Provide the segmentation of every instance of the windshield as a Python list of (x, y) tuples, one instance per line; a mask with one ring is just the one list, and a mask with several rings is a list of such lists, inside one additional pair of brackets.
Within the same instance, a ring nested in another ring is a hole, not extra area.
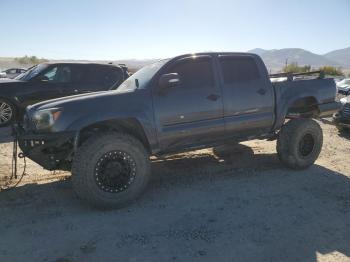
[(44, 70), (48, 67), (48, 64), (40, 64), (35, 66), (34, 66), (28, 69), (29, 70), (22, 74), (21, 74), (14, 79), (25, 81), (28, 81), (35, 77)]
[(117, 89), (117, 91), (132, 91), (136, 89), (137, 87), (135, 81), (137, 79), (139, 86), (140, 89), (145, 88), (145, 87), (155, 74), (168, 60), (169, 59), (165, 59), (151, 64), (144, 67), (139, 70), (120, 85)]

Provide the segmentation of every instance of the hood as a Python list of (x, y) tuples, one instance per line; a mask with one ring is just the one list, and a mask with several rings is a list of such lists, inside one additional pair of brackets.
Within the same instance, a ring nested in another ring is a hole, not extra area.
[[(83, 109), (78, 107), (79, 105), (99, 106), (104, 106), (105, 101), (116, 99), (115, 98), (131, 92), (120, 92), (112, 90), (110, 91), (105, 91), (82, 94), (64, 97), (49, 100), (37, 103), (28, 107), (28, 110), (32, 111), (37, 110), (41, 110), (49, 108), (63, 108), (68, 107), (72, 105), (78, 109), (76, 110)], [(98, 102), (101, 101), (101, 103)]]
[(1, 78), (0, 81), (0, 85), (1, 87), (4, 83), (5, 84), (20, 83), (24, 81), (13, 79), (5, 78)]

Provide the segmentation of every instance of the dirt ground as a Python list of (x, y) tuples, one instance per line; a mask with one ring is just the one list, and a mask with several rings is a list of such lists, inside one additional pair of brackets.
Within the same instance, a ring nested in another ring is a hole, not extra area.
[[(68, 173), (46, 171), (28, 160), (27, 174), (18, 188), (0, 192), (0, 261), (229, 261), (350, 261), (350, 135), (340, 134), (332, 125), (322, 124), (324, 132), (324, 145), (322, 153), (315, 165), (304, 171), (295, 171), (284, 168), (278, 160), (275, 151), (275, 141), (251, 141), (239, 144), (152, 159), (152, 171), (153, 177), (145, 194), (133, 204), (123, 209), (103, 212), (90, 208), (79, 201), (73, 193)], [(0, 178), (10, 175), (12, 145), (8, 129), (2, 129), (0, 137)]]

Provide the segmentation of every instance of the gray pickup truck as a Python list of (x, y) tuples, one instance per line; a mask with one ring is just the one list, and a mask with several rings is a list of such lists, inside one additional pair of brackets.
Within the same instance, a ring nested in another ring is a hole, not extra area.
[(179, 56), (171, 59), (162, 60), (144, 67), (125, 81), (117, 90), (72, 96), (39, 103), (28, 107), (22, 124), (17, 128), (19, 145), (25, 155), (45, 168), (51, 170), (58, 169), (71, 171), (74, 189), (80, 198), (99, 208), (112, 208), (124, 205), (139, 196), (146, 186), (151, 174), (150, 156), (215, 146), (233, 141), (244, 141), (254, 139), (277, 139), (277, 152), (280, 159), (286, 166), (296, 169), (306, 168), (314, 163), (321, 151), (323, 138), (322, 131), (318, 123), (311, 119), (331, 115), (338, 110), (339, 104), (335, 102), (336, 86), (333, 79), (316, 78), (305, 80), (289, 80), (282, 82), (272, 83), (264, 63), (257, 55), (246, 53), (200, 53)]

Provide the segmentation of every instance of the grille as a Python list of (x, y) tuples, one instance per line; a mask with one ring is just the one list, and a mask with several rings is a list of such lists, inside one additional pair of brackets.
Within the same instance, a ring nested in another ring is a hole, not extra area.
[(343, 114), (347, 116), (350, 116), (350, 104), (345, 104), (343, 108)]

